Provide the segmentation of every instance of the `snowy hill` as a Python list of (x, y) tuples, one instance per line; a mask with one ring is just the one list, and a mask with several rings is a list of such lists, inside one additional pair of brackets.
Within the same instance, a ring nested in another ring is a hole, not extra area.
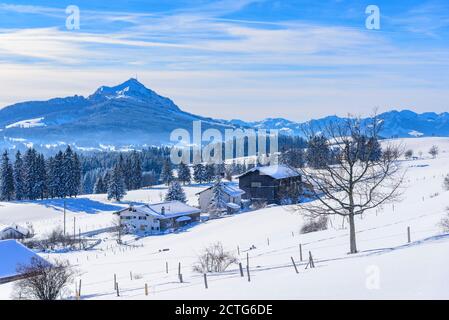
[[(449, 138), (414, 138), (400, 140), (405, 149), (412, 149), (416, 155), (422, 152), (422, 158), (415, 160), (402, 160), (402, 167), (406, 172), (406, 189), (400, 202), (367, 213), (357, 219), (356, 224), (359, 254), (347, 255), (349, 245), (347, 224), (335, 217), (327, 230), (305, 234), (298, 233), (303, 223), (303, 217), (290, 206), (276, 206), (248, 212), (200, 224), (176, 233), (137, 239), (130, 236), (126, 236), (127, 246), (117, 247), (113, 234), (107, 233), (96, 235), (103, 242), (92, 250), (68, 253), (41, 254), (48, 259), (67, 259), (79, 268), (83, 286), (82, 299), (314, 299), (449, 299), (448, 255), (449, 235), (444, 233), (438, 224), (449, 205), (449, 192), (442, 189), (443, 177), (449, 173)], [(105, 195), (93, 195), (71, 200), (67, 206), (71, 221), (75, 216), (85, 231), (109, 225), (114, 207), (122, 207), (131, 202), (157, 202), (166, 191), (164, 185), (149, 189), (130, 192), (120, 204), (108, 202)], [(47, 201), (0, 203), (0, 223), (33, 221), (38, 232), (47, 232), (49, 227), (62, 224), (62, 200)], [(204, 288), (203, 275), (193, 272), (192, 267), (203, 248), (217, 241), (221, 241), (225, 249), (235, 254), (245, 267), (248, 253), (251, 281), (240, 275), (238, 265), (232, 265), (226, 272), (208, 275), (209, 289)], [(196, 204), (195, 193), (207, 186), (185, 187), (190, 204)], [(13, 284), (0, 285), (0, 298), (9, 299)], [(434, 143), (441, 151), (435, 160), (426, 152)], [(309, 250), (313, 254), (316, 269), (305, 268)], [(117, 275), (121, 297), (117, 297), (113, 285), (113, 274)], [(184, 283), (178, 281), (178, 263), (180, 262)], [(295, 260), (300, 274), (295, 273), (291, 258)], [(407, 227), (411, 229), (411, 243), (407, 242)], [(299, 243), (302, 247), (304, 261), (300, 261)], [(149, 297), (144, 294), (145, 282), (149, 287)], [(170, 268), (166, 274), (166, 262)]]

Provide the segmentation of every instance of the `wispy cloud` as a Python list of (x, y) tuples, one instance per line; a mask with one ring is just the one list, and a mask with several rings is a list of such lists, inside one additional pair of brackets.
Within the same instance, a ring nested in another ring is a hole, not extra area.
[[(388, 106), (405, 106), (417, 100), (416, 106), (424, 105), (425, 92), (432, 92), (435, 109), (442, 108), (447, 97), (444, 90), (449, 79), (449, 46), (422, 47), (419, 43), (397, 41), (398, 32), (392, 35), (386, 30), (376, 32), (349, 25), (306, 21), (298, 19), (278, 20), (265, 19), (256, 15), (232, 15), (265, 4), (270, 0), (212, 1), (195, 7), (150, 12), (142, 11), (107, 11), (81, 8), (81, 31), (65, 31), (65, 12), (64, 8), (0, 4), (0, 11), (37, 16), (42, 19), (55, 18), (48, 27), (5, 27), (0, 30), (0, 65), (3, 69), (0, 81), (6, 83), (8, 95), (0, 92), (0, 103), (72, 93), (88, 93), (95, 87), (108, 81), (113, 84), (137, 73), (156, 89), (176, 99), (190, 111), (215, 116), (232, 117), (232, 112), (246, 113), (251, 118), (251, 106), (260, 106), (258, 114), (303, 117), (308, 113), (341, 110), (343, 114), (361, 107)], [(35, 75), (66, 79), (68, 73), (73, 82), (50, 81), (47, 90), (36, 91), (30, 86), (25, 95), (14, 90), (14, 86), (30, 74), (31, 69)], [(424, 17), (424, 11), (435, 14), (435, 6), (411, 7), (403, 18)], [(427, 20), (423, 19), (408, 32), (425, 32), (436, 34), (446, 25), (443, 18), (439, 27), (425, 29)], [(399, 15), (386, 16), (390, 24), (403, 24)], [(445, 18), (449, 10), (445, 9), (438, 13)], [(6, 81), (12, 76), (17, 81)], [(275, 111), (269, 106), (280, 106)]]

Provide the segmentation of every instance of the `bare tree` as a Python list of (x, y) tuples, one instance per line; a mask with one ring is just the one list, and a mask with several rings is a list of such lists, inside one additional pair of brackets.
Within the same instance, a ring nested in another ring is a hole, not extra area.
[(14, 296), (19, 299), (44, 300), (55, 300), (59, 298), (62, 298), (69, 283), (72, 282), (75, 273), (69, 263), (57, 261), (55, 263), (51, 264), (42, 259), (36, 258), (32, 258), (30, 265), (22, 265), (17, 268), (18, 273), (23, 274), (23, 279), (17, 281), (14, 287)]
[(203, 273), (210, 272), (222, 272), (226, 270), (230, 265), (237, 262), (237, 259), (232, 253), (224, 251), (224, 249), (221, 243), (219, 241), (205, 249), (203, 253), (198, 257), (197, 263), (193, 266), (193, 270), (197, 272)]
[(350, 235), (350, 253), (357, 253), (355, 217), (362, 214), (368, 210), (376, 208), (390, 202), (397, 200), (401, 193), (401, 187), (405, 173), (400, 168), (398, 160), (402, 153), (400, 146), (386, 143), (381, 151), (378, 136), (381, 121), (375, 116), (371, 117), (369, 121), (362, 124), (361, 119), (350, 116), (343, 122), (331, 122), (319, 128), (304, 128), (305, 132), (312, 138), (318, 130), (328, 140), (336, 155), (331, 164), (325, 164), (321, 169), (300, 168), (304, 181), (313, 187), (310, 191), (316, 201), (297, 205), (297, 209), (305, 213), (308, 217), (316, 218), (323, 215), (327, 216), (336, 215), (349, 219)]
[(126, 233), (127, 231), (127, 230), (126, 226), (122, 223), (120, 215), (117, 216), (113, 218), (112, 225), (113, 232), (115, 232), (116, 233), (117, 241), (118, 244), (122, 244), (122, 235)]
[(439, 150), (438, 146), (434, 145), (433, 144), (429, 151), (429, 153), (432, 157), (433, 158), (435, 159), (438, 154), (439, 154)]

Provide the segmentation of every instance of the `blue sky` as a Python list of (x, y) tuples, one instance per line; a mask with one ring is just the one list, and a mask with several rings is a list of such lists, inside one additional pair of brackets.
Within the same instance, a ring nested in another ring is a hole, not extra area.
[[(445, 0), (372, 1), (344, 0), (313, 1), (291, 0), (249, 0), (101, 1), (0, 1), (0, 107), (16, 102), (79, 94), (87, 95), (101, 85), (114, 85), (136, 76), (147, 86), (172, 99), (186, 111), (214, 117), (256, 120), (268, 117), (283, 117), (298, 121), (332, 114), (345, 115), (349, 113), (367, 115), (376, 107), (380, 111), (409, 108), (420, 112), (449, 110), (449, 3)], [(381, 30), (365, 29), (365, 10), (368, 5), (378, 5), (381, 15)], [(80, 8), (80, 30), (66, 30), (66, 9), (71, 4)]]

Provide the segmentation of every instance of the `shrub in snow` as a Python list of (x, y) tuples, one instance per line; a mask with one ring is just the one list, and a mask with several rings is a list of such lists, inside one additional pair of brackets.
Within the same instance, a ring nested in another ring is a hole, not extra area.
[(439, 154), (439, 150), (438, 146), (434, 145), (430, 148), (429, 153), (432, 157), (433, 158), (437, 158), (435, 157)]
[(326, 216), (321, 216), (321, 217), (314, 219), (310, 219), (304, 223), (304, 224), (301, 228), (300, 232), (303, 234), (319, 231), (326, 230), (327, 228), (328, 221), (328, 217)]
[(440, 226), (443, 230), (445, 232), (449, 232), (449, 208), (447, 208), (448, 212), (446, 216), (442, 218), (442, 220), (440, 222)]
[(267, 202), (263, 200), (254, 200), (251, 205), (251, 206), (253, 210), (257, 210), (262, 209), (267, 207)]
[(410, 149), (406, 151), (405, 154), (405, 158), (407, 159), (411, 159), (413, 156), (413, 151), (414, 150)]
[(42, 259), (32, 258), (31, 263), (26, 266), (18, 266), (17, 271), (26, 277), (21, 280), (17, 281), (14, 286), (13, 294), (15, 298), (29, 300), (54, 300), (64, 298), (67, 294), (67, 287), (72, 281), (75, 273), (69, 263), (57, 261), (51, 264)]
[(201, 273), (216, 272), (222, 272), (226, 270), (230, 265), (237, 262), (237, 259), (232, 253), (224, 251), (224, 249), (221, 243), (218, 242), (205, 249), (203, 253), (198, 257), (198, 261), (193, 267), (193, 271)]
[(444, 179), (443, 186), (445, 190), (449, 191), (449, 173)]

